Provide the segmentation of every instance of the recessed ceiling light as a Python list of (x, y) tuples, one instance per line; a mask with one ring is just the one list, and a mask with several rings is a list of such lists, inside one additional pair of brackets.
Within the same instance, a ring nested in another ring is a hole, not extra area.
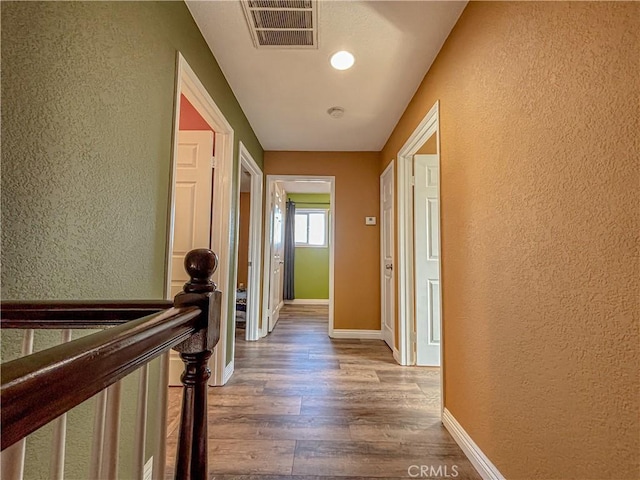
[(353, 55), (347, 51), (340, 51), (331, 56), (330, 62), (333, 67), (338, 70), (345, 70), (351, 68), (353, 65), (355, 60)]
[(344, 114), (345, 111), (343, 107), (335, 106), (328, 109), (327, 112), (332, 118), (341, 118)]

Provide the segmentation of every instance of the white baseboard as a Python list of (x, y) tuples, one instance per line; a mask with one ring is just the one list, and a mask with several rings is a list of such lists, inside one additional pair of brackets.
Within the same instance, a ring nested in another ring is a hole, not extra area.
[(398, 364), (402, 364), (401, 363), (400, 355), (398, 349), (394, 347), (393, 350), (393, 357), (396, 361)]
[(445, 408), (442, 415), (442, 420), (443, 424), (463, 451), (483, 479), (484, 480), (505, 480), (505, 478), (492, 463), (448, 410)]
[(329, 300), (327, 299), (294, 299), (290, 300), (285, 300), (284, 302), (285, 304), (302, 305), (329, 305)]
[(369, 330), (347, 329), (334, 329), (330, 334), (330, 338), (345, 339), (369, 339), (382, 340), (382, 332), (379, 330)]
[(234, 373), (234, 359), (232, 359), (230, 363), (225, 367), (224, 373), (223, 380), (222, 384), (225, 385)]

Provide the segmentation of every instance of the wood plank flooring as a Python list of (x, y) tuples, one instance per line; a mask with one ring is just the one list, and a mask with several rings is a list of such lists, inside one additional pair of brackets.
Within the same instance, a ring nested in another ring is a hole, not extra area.
[[(209, 465), (212, 479), (264, 480), (287, 479), (309, 480), (334, 479), (349, 480), (411, 478), (408, 471), (411, 465), (441, 467), (439, 476), (424, 476), (418, 478), (455, 478), (459, 480), (479, 480), (479, 476), (440, 422), (439, 369), (398, 366), (385, 342), (372, 340), (332, 340), (327, 335), (327, 306), (287, 306), (282, 310), (279, 322), (272, 334), (257, 342), (244, 342), (244, 330), (238, 330), (236, 337), (235, 373), (227, 385), (209, 389)], [(167, 478), (173, 478), (181, 389), (170, 388), (167, 451)], [(419, 471), (414, 467), (411, 472), (415, 478)]]

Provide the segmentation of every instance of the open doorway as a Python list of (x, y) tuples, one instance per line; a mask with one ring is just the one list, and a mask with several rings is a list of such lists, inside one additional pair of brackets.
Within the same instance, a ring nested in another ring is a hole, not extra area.
[[(443, 340), (441, 307), (440, 216), (440, 156), (439, 133), (439, 105), (437, 101), (398, 153), (398, 295), (398, 361), (403, 365), (416, 365), (444, 367), (442, 360), (442, 346)], [(441, 399), (443, 394), (442, 383), (443, 373), (441, 371)]]
[[(284, 304), (329, 305), (329, 218), (330, 202), (329, 185), (326, 186), (327, 193), (307, 193), (309, 184), (301, 183), (291, 185), (285, 184), (287, 204), (287, 216), (293, 215), (293, 222), (288, 217), (287, 222), (292, 224), (293, 230), (292, 254), (293, 260), (293, 268), (289, 270), (290, 275), (285, 275), (285, 283), (290, 286), (285, 291)], [(303, 194), (301, 186), (306, 188)]]
[[(260, 318), (259, 312), (260, 308), (262, 246), (260, 241), (262, 234), (262, 197), (263, 173), (244, 145), (240, 141), (240, 160), (238, 166), (238, 241), (235, 300), (235, 322), (236, 334), (233, 338), (241, 338), (247, 341), (254, 341), (260, 338), (259, 326)], [(235, 353), (235, 344), (233, 348)]]
[[(171, 258), (170, 264), (171, 268), (169, 291), (169, 298), (173, 298), (181, 291), (188, 277), (183, 265), (185, 256), (193, 248), (209, 248), (211, 241), (212, 217), (212, 203), (215, 173), (214, 161), (215, 155), (215, 131), (182, 91), (179, 98), (177, 144), (175, 163), (173, 214), (174, 219)], [(169, 354), (169, 386), (181, 386), (181, 376), (184, 366), (177, 352), (172, 350)]]
[(265, 223), (265, 240), (263, 313), (261, 334), (265, 335), (276, 327), (281, 309), (284, 304), (328, 305), (328, 336), (333, 334), (333, 300), (335, 177), (280, 175), (267, 175), (268, 202)]
[(213, 163), (215, 156), (215, 132), (185, 95), (181, 93), (180, 100), (178, 142), (175, 173), (174, 220), (173, 241), (169, 298), (172, 298), (181, 291), (188, 277), (182, 265), (185, 256), (189, 250), (196, 248), (209, 248), (211, 238), (213, 181), (215, 170)]
[[(212, 278), (222, 291), (222, 304), (223, 312), (227, 310), (233, 297), (229, 292), (230, 267), (234, 258), (231, 250), (230, 235), (232, 194), (231, 181), (233, 170), (233, 129), (181, 54), (178, 53), (177, 64), (174, 129), (167, 230), (167, 241), (165, 287), (165, 297), (170, 300), (186, 280), (183, 263), (186, 252), (194, 248), (210, 248), (219, 255), (218, 267)], [(220, 324), (220, 341), (216, 347), (210, 361), (211, 385), (222, 385), (224, 378), (228, 321)], [(166, 361), (167, 378), (172, 379), (184, 368), (179, 358)], [(184, 136), (200, 135), (196, 131), (211, 136), (211, 146), (189, 140), (183, 143)], [(196, 122), (196, 130), (186, 131), (180, 127), (185, 125), (185, 114), (193, 116), (188, 122)]]
[[(229, 302), (228, 289), (223, 287), (228, 283), (231, 259), (229, 236), (231, 196), (230, 182), (233, 160), (233, 130), (182, 55), (178, 51), (174, 103), (174, 120), (169, 185), (168, 213), (166, 235), (164, 298), (171, 299), (179, 291), (186, 280), (183, 264), (185, 255), (190, 249), (201, 247), (210, 248), (219, 255), (218, 268), (213, 276), (213, 281), (222, 286), (222, 304), (225, 309)], [(179, 382), (179, 376), (183, 369), (182, 360), (169, 354), (162, 357), (159, 375), (164, 385)], [(222, 340), (216, 348), (210, 362), (212, 374), (209, 384), (221, 386), (224, 374), (225, 344)], [(167, 419), (163, 418), (159, 429), (158, 442), (158, 454), (154, 460), (153, 470), (158, 473), (158, 479), (164, 476), (167, 427)], [(168, 388), (161, 388), (158, 400), (161, 410), (167, 414), (168, 400)], [(225, 338), (227, 326), (223, 321), (221, 328), (221, 339)]]
[[(441, 358), (441, 294), (439, 286), (440, 271), (439, 192), (439, 152), (438, 103), (437, 101), (398, 153), (398, 178), (397, 182), (398, 218), (398, 342), (400, 363), (404, 365), (414, 365), (418, 356), (415, 350), (425, 343), (417, 341), (417, 330), (424, 332), (425, 312), (433, 312), (431, 323), (438, 322), (430, 328), (431, 342), (438, 345), (438, 366)], [(437, 275), (431, 275), (431, 280), (424, 284), (424, 258), (436, 261)], [(428, 224), (436, 227), (427, 231)], [(431, 295), (427, 292), (431, 286)]]

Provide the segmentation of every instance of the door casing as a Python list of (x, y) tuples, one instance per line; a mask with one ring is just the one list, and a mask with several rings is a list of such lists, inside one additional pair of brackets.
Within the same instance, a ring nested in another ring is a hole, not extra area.
[[(231, 215), (234, 137), (233, 129), (183, 56), (179, 51), (176, 58), (177, 66), (174, 103), (173, 136), (170, 176), (170, 193), (167, 226), (165, 284), (165, 298), (170, 297), (171, 265), (171, 253), (173, 249), (173, 233), (175, 222), (175, 197), (176, 163), (178, 143), (180, 94), (184, 95), (215, 132), (215, 171), (212, 200), (213, 220), (210, 248), (218, 255), (219, 261), (218, 267), (212, 278), (222, 292), (222, 318), (230, 318), (230, 312), (236, 307), (229, 302), (235, 295), (230, 295), (233, 280), (230, 274), (231, 267), (234, 257), (230, 237), (230, 229), (233, 219)], [(210, 385), (223, 385), (230, 375), (229, 368), (225, 373), (226, 359), (228, 321), (220, 324), (220, 339), (209, 362), (212, 373)]]
[[(237, 205), (239, 205), (241, 176), (243, 166), (251, 175), (251, 189), (249, 221), (249, 248), (248, 257), (250, 264), (249, 269), (247, 291), (247, 311), (245, 339), (251, 342), (260, 339), (259, 325), (260, 315), (260, 299), (262, 292), (262, 286), (260, 280), (262, 264), (262, 247), (261, 243), (262, 229), (263, 173), (243, 143), (239, 141), (239, 159), (237, 171)], [(238, 263), (238, 245), (236, 245), (234, 286), (237, 284)], [(236, 217), (236, 231), (239, 231), (239, 213)], [(236, 304), (236, 289), (233, 289), (233, 304)], [(235, 335), (232, 344), (232, 348), (235, 353)]]
[[(413, 157), (432, 135), (436, 135), (436, 149), (440, 165), (439, 100), (432, 107), (399, 151), (397, 157), (397, 207), (398, 217), (397, 222), (398, 258), (396, 259), (398, 288), (398, 348), (399, 354), (397, 359), (401, 365), (415, 365), (415, 356), (413, 352), (413, 346), (415, 315), (414, 257), (413, 252), (414, 225), (413, 212)], [(441, 337), (440, 361), (441, 369), (441, 414), (444, 407), (444, 375), (446, 366), (444, 361), (445, 335), (443, 327), (444, 319), (441, 310), (440, 315), (441, 323), (440, 327)], [(443, 287), (440, 287), (440, 305), (442, 309), (442, 297)], [(441, 257), (445, 246), (440, 241)], [(440, 235), (442, 231), (442, 216), (440, 215)], [(442, 279), (442, 262), (440, 262), (440, 279)], [(440, 214), (442, 206), (440, 201)]]

